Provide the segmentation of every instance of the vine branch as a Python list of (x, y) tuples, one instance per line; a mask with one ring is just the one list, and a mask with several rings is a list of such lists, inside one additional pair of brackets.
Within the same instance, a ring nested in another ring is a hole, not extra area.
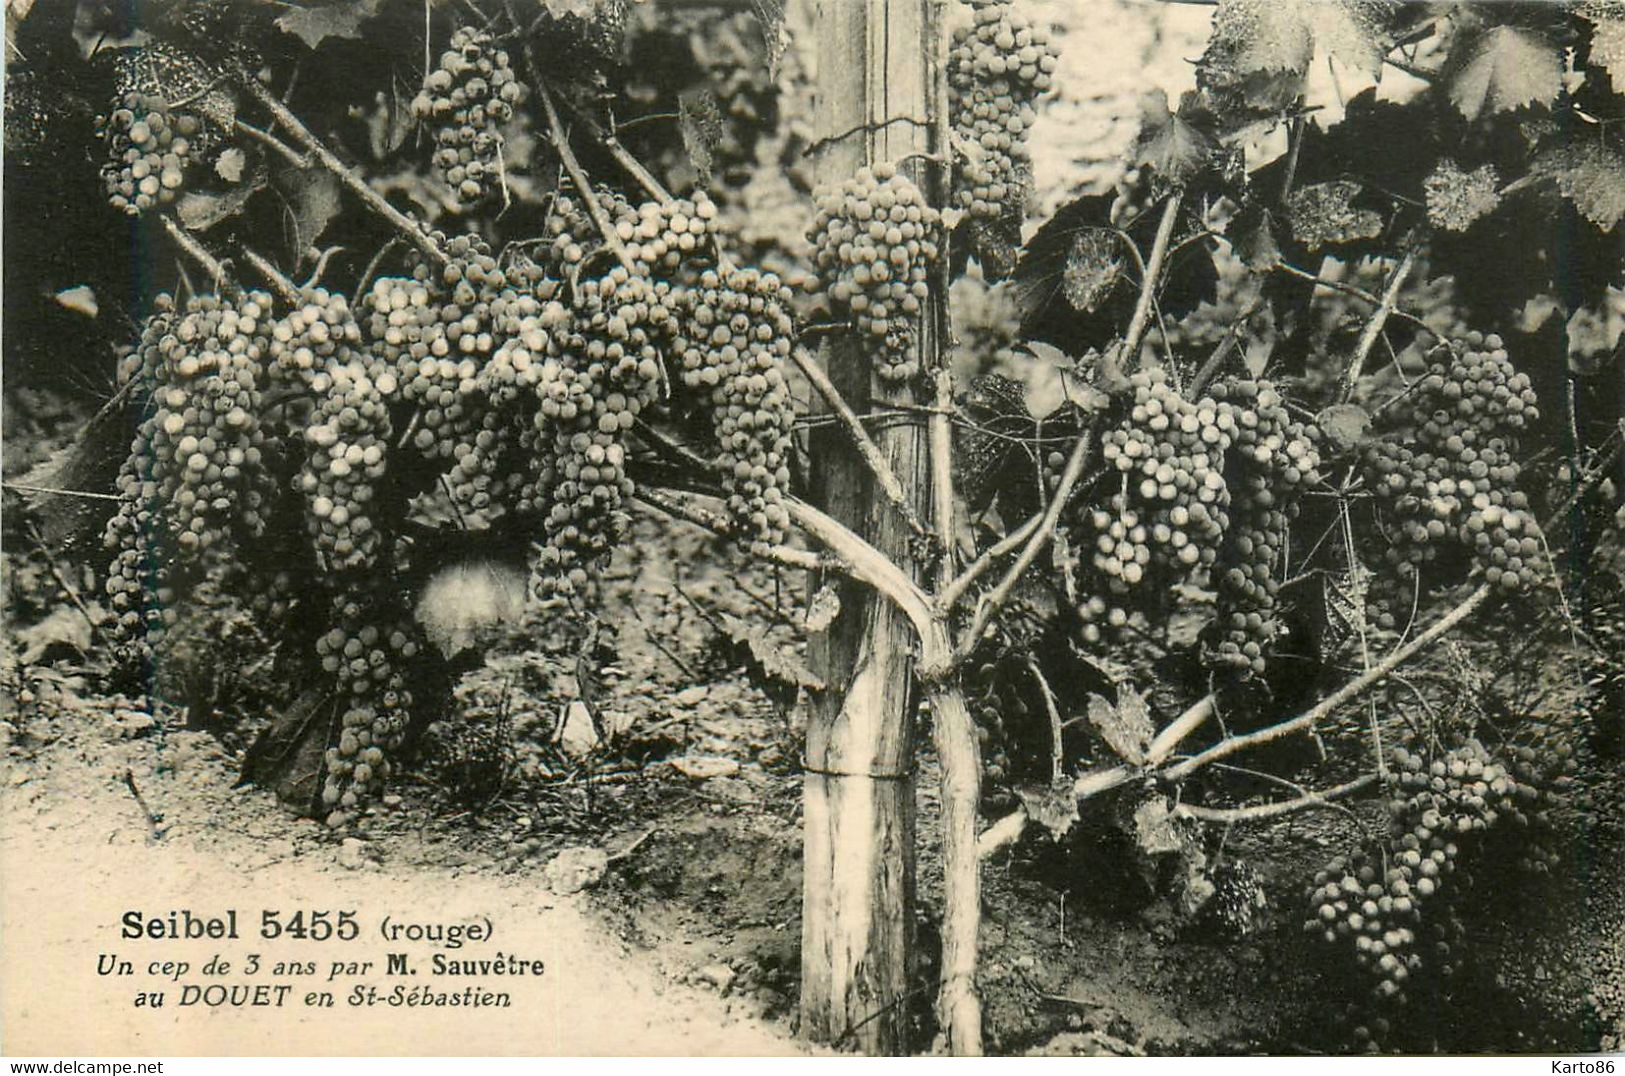
[(210, 278), (217, 290), (227, 294), (233, 294), (241, 290), (227, 272), (223, 264), (200, 243), (195, 237), (168, 214), (161, 214), (159, 218), (167, 234)]
[(436, 264), (446, 265), (449, 258), (415, 220), (391, 204), (369, 185), (355, 169), (347, 165), (251, 72), (239, 67), (236, 73), (238, 83), (292, 138), (309, 152), (371, 211), (394, 226), (403, 236)]

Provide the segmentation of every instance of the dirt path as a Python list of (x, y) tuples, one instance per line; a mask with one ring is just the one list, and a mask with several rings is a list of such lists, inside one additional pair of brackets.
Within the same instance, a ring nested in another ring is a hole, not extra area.
[[(632, 953), (574, 898), (550, 895), (531, 866), (513, 874), (411, 865), (389, 841), (342, 848), (312, 825), (275, 816), (261, 792), (228, 798), (235, 808), (213, 810), (201, 790), (219, 798), (226, 781), (206, 763), (210, 748), (202, 736), (178, 750), (171, 736), (168, 766), (134, 768), (146, 800), (163, 815), (164, 837), (152, 840), (141, 809), (122, 782), (125, 763), (143, 762), (149, 753), (133, 744), (100, 752), (52, 750), (48, 766), (8, 767), (0, 805), (0, 1046), (11, 1055), (54, 1054), (787, 1054), (799, 1049), (784, 1030), (730, 1011), (735, 1002), (662, 977), (645, 954)], [(237, 909), (240, 941), (123, 940), (121, 918), (129, 911), (164, 915), (184, 908), (210, 918)], [(352, 1007), (346, 999), (358, 983), (386, 994), (399, 983), (458, 993), (472, 981), (481, 989), (511, 993), (511, 1008), (432, 1008)], [(259, 939), (259, 917), (263, 910), (355, 909), (361, 936), (349, 943)], [(423, 923), (491, 922), (491, 940), (450, 951), (424, 943), (384, 942), (378, 930), (385, 917)], [(184, 984), (292, 984), (282, 1008), (180, 1006)], [(462, 959), (512, 954), (546, 964), (541, 977), (457, 979), (432, 974), (430, 958), (436, 952)], [(381, 973), (385, 953), (404, 950), (421, 973), (410, 979)], [(370, 972), (326, 982), (333, 959), (375, 962)], [(190, 963), (178, 983), (148, 973), (155, 959)], [(315, 974), (299, 977), (274, 974), (276, 960), (314, 961)], [(98, 956), (131, 960), (134, 975), (98, 975)], [(216, 953), (236, 965), (224, 976), (201, 975), (203, 965)], [(306, 1007), (306, 993), (333, 990), (334, 1008)], [(164, 992), (162, 1009), (135, 1008), (137, 993)], [(246, 977), (242, 963), (252, 951), (261, 953), (261, 971)]]

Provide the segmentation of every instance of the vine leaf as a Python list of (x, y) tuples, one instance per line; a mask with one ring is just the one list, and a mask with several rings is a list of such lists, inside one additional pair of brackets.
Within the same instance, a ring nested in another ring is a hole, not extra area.
[(1077, 795), (1070, 780), (1063, 778), (1050, 785), (1024, 785), (1015, 787), (1015, 791), (1030, 819), (1042, 825), (1057, 842), (1063, 840), (1080, 818)]
[(748, 656), (747, 668), (752, 673), (784, 686), (819, 691), (824, 689), (824, 682), (795, 656), (782, 649), (763, 634), (759, 627), (746, 620), (724, 613), (722, 617), (723, 628), (737, 652)]
[(1505, 112), (1532, 105), (1545, 105), (1555, 100), (1562, 88), (1563, 53), (1556, 45), (1537, 34), (1512, 25), (1500, 25), (1489, 29), (1467, 48), (1466, 59), (1449, 84), (1449, 98), (1469, 122), (1483, 115)]
[(1493, 165), (1485, 165), (1469, 173), (1462, 170), (1453, 160), (1441, 160), (1436, 170), (1423, 181), (1428, 219), (1434, 226), (1446, 231), (1464, 232), (1480, 219), (1494, 211), (1500, 205), (1499, 175)]
[(1146, 94), (1141, 101), (1141, 126), (1135, 149), (1135, 162), (1148, 166), (1170, 183), (1182, 183), (1204, 166), (1214, 148), (1213, 140), (1188, 119), (1194, 108), (1194, 95), (1187, 94), (1178, 114), (1170, 109), (1166, 93), (1159, 89)]
[(1062, 292), (1069, 304), (1076, 310), (1091, 313), (1099, 309), (1111, 294), (1121, 278), (1124, 265), (1117, 235), (1105, 229), (1092, 229), (1080, 232), (1074, 239), (1062, 272)]
[(1132, 766), (1144, 765), (1155, 731), (1148, 707), (1143, 697), (1130, 685), (1119, 685), (1117, 705), (1113, 704), (1101, 696), (1091, 693), (1088, 705), (1088, 717), (1107, 744), (1119, 757)]
[(708, 183), (712, 175), (715, 151), (724, 139), (725, 127), (717, 100), (709, 91), (704, 89), (681, 97), (679, 104), (679, 125), (684, 147), (695, 170)]
[(1284, 260), (1277, 237), (1278, 225), (1273, 210), (1256, 203), (1243, 207), (1232, 227), (1234, 248), (1248, 268), (1261, 272), (1271, 271)]
[(334, 0), (330, 3), (315, 5), (307, 4), (295, 6), (275, 20), (277, 27), (286, 33), (299, 38), (308, 48), (315, 49), (327, 38), (360, 39), (360, 25), (375, 14), (382, 0)]
[(1617, 0), (1590, 0), (1580, 6), (1579, 13), (1593, 24), (1589, 56), (1590, 64), (1606, 73), (1616, 90), (1625, 89), (1625, 4)]
[(1586, 141), (1567, 144), (1550, 151), (1535, 162), (1531, 171), (1551, 178), (1560, 193), (1574, 205), (1577, 211), (1605, 232), (1611, 231), (1625, 215), (1625, 156), (1600, 141)]
[(251, 175), (223, 191), (192, 191), (184, 193), (176, 203), (175, 214), (179, 222), (190, 231), (205, 231), (238, 214), (252, 195), (265, 186), (266, 176), (264, 168), (257, 168)]
[(293, 234), (293, 253), (301, 260), (341, 211), (341, 183), (331, 172), (316, 168), (299, 168), (290, 166), (276, 172), (275, 184), (286, 200)]
[(1311, 249), (1377, 237), (1382, 232), (1383, 218), (1375, 211), (1354, 206), (1354, 201), (1363, 191), (1359, 184), (1347, 179), (1303, 186), (1292, 193), (1287, 204), (1288, 220), (1293, 236)]
[(1385, 50), (1383, 36), (1386, 14), (1391, 6), (1383, 0), (1222, 0), (1215, 15), (1209, 53), (1204, 62), (1235, 76), (1264, 71), (1304, 73), (1317, 52), (1333, 57), (1353, 70), (1374, 79), (1380, 71)]

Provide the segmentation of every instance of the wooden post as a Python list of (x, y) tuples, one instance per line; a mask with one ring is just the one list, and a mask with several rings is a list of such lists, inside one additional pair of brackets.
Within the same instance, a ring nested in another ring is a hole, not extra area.
[[(921, 985), (914, 978), (915, 821), (914, 817), (915, 715), (918, 704), (911, 666), (919, 639), (896, 607), (863, 588), (849, 583), (841, 589), (842, 611), (829, 631), (813, 639), (810, 657), (829, 688), (814, 702), (806, 748), (801, 1027), (807, 1037), (877, 1055), (909, 1052), (910, 1008)], [(819, 181), (833, 185), (852, 177), (861, 167), (936, 152), (931, 125), (940, 107), (940, 0), (816, 0), (816, 107)], [(914, 574), (907, 525), (874, 486), (871, 475), (840, 430), (831, 428), (812, 441), (814, 488), (823, 508)], [(915, 387), (883, 385), (871, 375), (872, 359), (850, 334), (834, 334), (822, 350), (830, 378), (859, 415), (872, 408), (922, 402)], [(878, 446), (922, 517), (929, 512), (928, 451), (924, 426), (899, 424), (873, 431)], [(934, 369), (940, 296), (933, 296), (920, 339), (924, 369)], [(899, 164), (918, 181), (935, 171), (918, 159)]]

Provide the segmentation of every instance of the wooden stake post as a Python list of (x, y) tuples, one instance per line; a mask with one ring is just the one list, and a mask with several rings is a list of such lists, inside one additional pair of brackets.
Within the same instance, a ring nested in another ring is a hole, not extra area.
[[(920, 987), (914, 976), (915, 819), (914, 814), (917, 692), (913, 688), (913, 657), (919, 638), (894, 604), (849, 581), (841, 586), (842, 611), (828, 632), (814, 638), (810, 657), (829, 688), (815, 700), (806, 746), (801, 1028), (807, 1037), (876, 1054), (908, 1053), (910, 1012)], [(818, 181), (836, 185), (866, 166), (935, 152), (930, 121), (938, 113), (939, 5), (935, 0), (819, 0), (817, 7)], [(840, 429), (829, 428), (812, 441), (815, 491), (824, 509), (916, 575), (908, 528)], [(922, 402), (914, 388), (883, 385), (871, 375), (873, 359), (851, 334), (831, 334), (823, 353), (830, 378), (856, 411)], [(930, 513), (927, 440), (923, 422), (873, 430), (875, 440), (921, 518)], [(923, 368), (934, 369), (941, 296), (933, 296), (920, 343)], [(916, 158), (902, 165), (918, 181), (932, 170)]]

